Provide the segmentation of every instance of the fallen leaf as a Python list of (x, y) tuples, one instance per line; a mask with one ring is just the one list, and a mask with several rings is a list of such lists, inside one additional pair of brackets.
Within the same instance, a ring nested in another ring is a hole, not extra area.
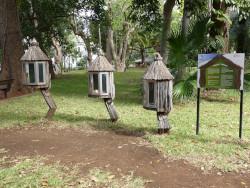
[(90, 176), (91, 181), (95, 182), (99, 182), (98, 178), (97, 178), (94, 176)]
[(152, 172), (154, 174), (158, 174), (156, 172)]
[(241, 182), (241, 184), (245, 185), (246, 183), (245, 182)]
[(137, 143), (133, 142), (131, 144), (135, 145)]
[(38, 142), (40, 140), (30, 140), (33, 142)]
[(48, 186), (48, 182), (46, 181), (42, 181), (41, 184), (43, 186)]
[(74, 186), (74, 184), (72, 183), (63, 183), (66, 185), (70, 186)]
[(54, 149), (54, 147), (49, 148), (52, 149)]
[(160, 161), (161, 160), (157, 160), (158, 164)]
[(107, 177), (108, 179), (112, 179), (116, 176), (114, 175), (108, 175)]
[(119, 146), (118, 149), (124, 148), (123, 147), (123, 146)]

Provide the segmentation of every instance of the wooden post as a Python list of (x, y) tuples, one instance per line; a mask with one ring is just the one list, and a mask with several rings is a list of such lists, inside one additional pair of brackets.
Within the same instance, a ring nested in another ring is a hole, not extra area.
[(197, 115), (196, 130), (196, 135), (200, 134), (199, 133), (199, 119), (200, 105), (200, 88), (198, 88), (197, 93)]
[(165, 112), (157, 112), (158, 126), (158, 133), (161, 134), (165, 133), (169, 133), (169, 131), (171, 128), (171, 127), (167, 118), (167, 116)]
[(111, 118), (112, 122), (114, 122), (119, 118), (114, 105), (113, 102), (114, 101), (110, 98), (104, 98), (104, 102), (109, 113)]
[(240, 90), (241, 95), (240, 104), (240, 120), (239, 133), (239, 137), (241, 140), (242, 136), (242, 122), (243, 108), (243, 90)]
[(49, 90), (47, 89), (41, 88), (40, 90), (45, 99), (47, 104), (49, 107), (49, 111), (47, 113), (46, 118), (50, 120), (54, 114), (56, 110), (57, 107), (53, 99), (50, 94)]

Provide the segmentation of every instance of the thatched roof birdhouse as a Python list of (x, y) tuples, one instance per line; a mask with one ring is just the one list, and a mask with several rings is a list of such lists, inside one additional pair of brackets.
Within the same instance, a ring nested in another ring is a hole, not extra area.
[(143, 81), (143, 108), (151, 110), (155, 110), (159, 112), (170, 112), (172, 108), (172, 91), (173, 83), (172, 81), (174, 78), (169, 71), (162, 61), (162, 58), (158, 52), (155, 57), (155, 60), (150, 66), (147, 70), (142, 77)]
[(114, 106), (113, 101), (115, 97), (115, 91), (114, 78), (113, 74), (114, 70), (113, 66), (111, 65), (105, 57), (103, 52), (100, 48), (99, 51), (98, 56), (93, 63), (88, 69), (88, 82), (89, 86), (88, 95), (90, 97), (99, 98), (103, 98), (107, 109), (110, 115), (112, 121), (116, 121), (118, 118), (118, 116)]
[(49, 61), (50, 60), (47, 56), (40, 48), (38, 42), (34, 39), (33, 39), (29, 48), (25, 53), (21, 59), (22, 64), (23, 80), (23, 84), (25, 87), (42, 88), (48, 88), (50, 85)]
[(150, 66), (147, 70), (142, 77), (143, 81), (143, 108), (150, 110), (154, 110), (157, 111), (158, 123), (158, 129), (160, 133), (164, 132), (168, 132), (170, 128), (170, 126), (166, 116), (165, 115), (169, 113), (172, 109), (172, 95), (173, 81), (172, 81), (174, 78), (169, 71), (162, 61), (162, 58), (158, 52), (155, 57), (155, 60)]
[(49, 63), (50, 59), (47, 56), (40, 48), (38, 42), (34, 39), (33, 39), (29, 48), (25, 53), (21, 59), (22, 64), (23, 82), (24, 87), (39, 88), (46, 101), (49, 107), (49, 111), (47, 113), (46, 118), (51, 119), (56, 110), (57, 107), (53, 99), (50, 94), (49, 90), (50, 88), (51, 79), (49, 71)]
[(114, 98), (115, 93), (114, 88), (114, 80), (113, 75), (114, 69), (113, 67), (108, 61), (105, 57), (103, 52), (100, 48), (98, 55), (98, 56), (93, 63), (87, 70), (88, 70), (89, 80), (89, 97), (104, 98)]

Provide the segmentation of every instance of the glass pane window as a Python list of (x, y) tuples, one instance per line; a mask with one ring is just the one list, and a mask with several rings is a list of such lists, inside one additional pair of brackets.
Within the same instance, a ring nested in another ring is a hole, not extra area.
[(35, 72), (34, 65), (35, 64), (31, 63), (29, 65), (29, 71), (30, 83), (34, 83), (35, 81)]
[(107, 93), (107, 75), (106, 74), (102, 74), (102, 91), (103, 93)]
[(154, 105), (154, 82), (149, 82), (149, 103), (150, 105)]
[(26, 72), (25, 63), (23, 63), (23, 82), (26, 83), (27, 81), (27, 79), (26, 74), (27, 76)]
[(44, 82), (43, 71), (43, 64), (41, 63), (37, 64), (39, 65), (39, 82)]
[(94, 90), (98, 90), (98, 84), (99, 86), (98, 79), (98, 74), (93, 74)]

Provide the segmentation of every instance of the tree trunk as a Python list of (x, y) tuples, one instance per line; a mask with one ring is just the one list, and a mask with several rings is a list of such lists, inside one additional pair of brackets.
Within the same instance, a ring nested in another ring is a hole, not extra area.
[(171, 24), (172, 11), (175, 3), (175, 0), (166, 0), (165, 4), (164, 5), (164, 9), (163, 14), (164, 18), (163, 23), (162, 35), (161, 42), (161, 55), (163, 59), (163, 63), (167, 64), (167, 44), (166, 40), (170, 32)]
[(111, 30), (107, 30), (107, 34), (106, 45), (106, 57), (109, 63), (112, 64), (112, 55), (110, 43), (111, 39), (111, 32), (110, 34)]
[[(217, 19), (218, 15), (214, 13), (212, 13), (211, 19), (214, 23), (213, 27), (210, 32), (210, 37), (214, 38), (218, 35), (222, 35), (224, 39), (224, 44), (225, 46), (222, 50), (223, 53), (229, 53), (230, 49), (229, 48), (229, 33), (230, 25), (228, 21), (227, 20), (223, 21), (221, 21)], [(228, 7), (225, 0), (221, 1), (223, 2), (217, 1), (213, 1), (213, 8), (216, 10), (220, 10), (229, 17), (230, 17), (230, 7)], [(218, 50), (216, 49), (212, 50), (215, 52)]]
[(85, 43), (87, 51), (88, 56), (87, 60), (88, 59), (89, 66), (93, 65), (92, 64), (92, 52), (90, 42), (88, 39)]
[(140, 51), (141, 55), (142, 65), (144, 68), (146, 66), (145, 57), (145, 48), (142, 48)]
[(126, 67), (126, 59), (127, 47), (130, 35), (132, 34), (139, 25), (139, 22), (137, 22), (127, 31), (129, 32), (125, 32), (126, 30), (126, 23), (123, 23), (123, 32), (118, 53), (116, 53), (116, 51), (114, 43), (113, 34), (113, 30), (110, 30), (110, 45), (113, 58), (115, 62), (117, 72), (124, 72)]
[(70, 19), (71, 26), (75, 35), (80, 36), (84, 42), (86, 47), (88, 56), (88, 61), (90, 67), (92, 64), (92, 51), (90, 41), (91, 43), (90, 38), (90, 37), (82, 31), (79, 31), (77, 27), (77, 22), (75, 16), (72, 16), (74, 17)]
[(55, 69), (55, 74), (62, 74), (61, 65), (60, 65), (62, 61), (62, 49), (59, 43), (54, 36), (53, 38), (52, 36), (52, 40), (54, 48), (54, 54), (55, 66), (54, 71)]
[[(184, 3), (184, 7), (182, 21), (182, 31), (185, 36), (188, 34), (188, 30), (190, 19), (190, 13), (187, 8), (188, 6), (188, 4), (186, 4), (190, 1), (189, 0), (185, 0)], [(186, 73), (186, 65), (183, 64), (178, 67), (178, 71), (177, 75), (176, 82), (178, 82), (184, 79), (184, 77)]]
[(30, 92), (30, 90), (23, 88), (22, 81), (22, 64), (20, 60), (24, 53), (21, 38), (20, 28), (17, 10), (17, 4), (16, 0), (0, 0), (0, 33), (1, 47), (3, 55), (2, 60), (2, 68), (0, 76), (0, 79), (4, 79), (13, 78), (15, 79), (9, 94), (9, 96), (14, 96), (24, 94)]

